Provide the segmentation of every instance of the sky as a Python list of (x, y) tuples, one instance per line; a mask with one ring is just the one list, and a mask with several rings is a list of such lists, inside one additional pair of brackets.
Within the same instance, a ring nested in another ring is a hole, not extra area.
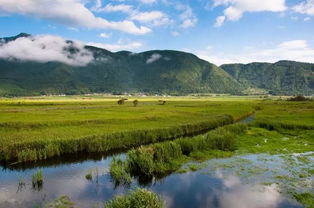
[[(123, 50), (138, 52), (150, 50), (162, 50), (167, 49), (184, 51), (193, 53), (201, 58), (218, 65), (229, 63), (274, 62), (281, 60), (292, 60), (314, 63), (314, 0), (0, 0), (0, 37), (14, 36), (24, 31), (35, 36), (39, 47), (42, 41), (49, 41), (52, 48), (57, 40), (75, 40), (80, 45), (88, 44), (107, 49), (113, 52)], [(33, 42), (26, 42), (20, 41), (15, 43), (14, 49), (0, 46), (0, 56), (3, 57), (21, 50), (27, 50)], [(37, 56), (42, 52), (38, 50)], [(46, 53), (54, 52), (51, 50)]]

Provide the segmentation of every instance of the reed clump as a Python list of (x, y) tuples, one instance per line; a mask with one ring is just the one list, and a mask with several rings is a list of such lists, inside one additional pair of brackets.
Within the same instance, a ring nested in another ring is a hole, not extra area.
[(162, 208), (164, 207), (164, 203), (161, 197), (154, 193), (150, 191), (145, 189), (138, 188), (133, 191), (129, 192), (126, 194), (117, 196), (111, 200), (105, 203), (104, 208), (155, 208)]
[[(119, 161), (119, 167), (133, 176), (142, 176), (149, 177), (165, 175), (180, 168), (180, 167), (193, 152), (206, 151), (211, 150), (232, 151), (236, 150), (236, 138), (239, 134), (243, 134), (247, 129), (247, 125), (238, 123), (238, 124), (229, 125), (224, 127), (221, 127), (211, 131), (204, 135), (197, 136), (190, 138), (184, 138), (148, 145), (133, 149), (127, 152), (127, 158), (123, 161)], [(112, 176), (116, 181), (122, 181), (121, 177)]]
[(110, 165), (110, 175), (115, 179), (116, 185), (119, 185), (120, 183), (125, 184), (130, 184), (132, 180), (131, 176), (127, 170), (127, 167), (125, 167), (125, 163), (119, 158), (115, 158), (114, 156)]
[(32, 175), (32, 184), (33, 188), (41, 189), (40, 188), (42, 187), (43, 183), (43, 172), (42, 170), (38, 170), (37, 172)]

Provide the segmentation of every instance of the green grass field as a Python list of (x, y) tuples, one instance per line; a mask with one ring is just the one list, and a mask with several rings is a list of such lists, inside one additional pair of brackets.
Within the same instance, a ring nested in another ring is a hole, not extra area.
[[(117, 105), (117, 97), (85, 96), (70, 96), (68, 97), (37, 97), (33, 98), (5, 99), (0, 100), (0, 160), (16, 160), (23, 161), (44, 159), (67, 152), (87, 151), (92, 152), (103, 152), (121, 148), (129, 148), (143, 144), (148, 144), (199, 132), (203, 130), (208, 130), (231, 123), (247, 116), (256, 110), (256, 122), (260, 121), (302, 126), (308, 128), (313, 128), (314, 124), (313, 102), (306, 102), (302, 103), (282, 101), (263, 100), (259, 98), (241, 97), (223, 97), (225, 96), (207, 98), (187, 97), (159, 98), (160, 97), (131, 98), (123, 105)], [(134, 107), (132, 102), (135, 98), (139, 100), (138, 106)], [(165, 105), (159, 105), (160, 98), (167, 101)]]

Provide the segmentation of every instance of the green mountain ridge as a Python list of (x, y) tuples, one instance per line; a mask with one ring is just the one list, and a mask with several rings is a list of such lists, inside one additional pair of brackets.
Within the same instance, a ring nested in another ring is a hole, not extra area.
[(223, 69), (239, 82), (243, 85), (247, 87), (259, 88), (267, 90), (270, 94), (281, 95), (296, 95), (300, 94), (307, 95), (314, 95), (314, 64), (310, 63), (305, 63), (293, 61), (285, 61), (279, 61), (275, 63), (260, 63), (256, 62), (247, 64), (227, 64), (219, 66)]
[[(196, 56), (192, 54), (178, 51), (164, 50), (158, 50), (148, 51), (141, 53), (134, 53), (126, 51), (122, 51), (114, 53), (107, 50), (90, 46), (84, 47), (93, 54), (94, 60), (85, 66), (74, 66), (58, 62), (50, 62), (42, 63), (31, 61), (23, 61), (15, 59), (0, 59), (0, 96), (17, 96), (47, 94), (58, 94), (107, 93), (135, 92), (152, 93), (182, 94), (195, 93), (228, 93), (239, 94), (244, 88), (238, 82), (222, 69), (212, 64), (200, 59)], [(9, 38), (4, 38), (6, 42), (13, 41), (21, 37), (27, 37), (27, 33)], [(152, 59), (154, 56), (156, 60)]]
[[(113, 93), (150, 93), (182, 95), (193, 93), (218, 93), (241, 94), (248, 88), (260, 88), (275, 94), (313, 94), (313, 64), (294, 62), (279, 62), (274, 65), (269, 63), (254, 63), (246, 65), (240, 64), (230, 64), (219, 67), (201, 59), (193, 54), (179, 51), (167, 50), (155, 50), (138, 53), (134, 53), (127, 51), (111, 52), (107, 50), (91, 46), (83, 47), (92, 54), (93, 61), (84, 66), (75, 66), (59, 62), (46, 62), (24, 61), (13, 58), (8, 59), (0, 58), (0, 96), (21, 96), (55, 94)], [(32, 36), (24, 32), (16, 36), (0, 39), (0, 46), (18, 38)], [(70, 54), (75, 54), (80, 50), (69, 44), (69, 47), (63, 48)], [(73, 43), (68, 39), (67, 43)]]

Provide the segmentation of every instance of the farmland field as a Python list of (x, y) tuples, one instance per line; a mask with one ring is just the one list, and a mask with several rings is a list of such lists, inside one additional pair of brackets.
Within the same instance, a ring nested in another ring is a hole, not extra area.
[[(121, 97), (85, 96), (69, 96), (65, 97), (40, 97), (0, 99), (0, 158), (3, 169), (0, 173), (0, 207), (32, 207), (36, 205), (43, 206), (47, 203), (63, 203), (69, 207), (74, 203), (79, 207), (92, 207), (97, 206), (114, 207), (118, 204), (139, 203), (143, 197), (151, 207), (225, 207), (234, 196), (242, 198), (240, 207), (258, 207), (255, 201), (250, 201), (250, 196), (257, 199), (265, 200), (265, 207), (313, 207), (313, 197), (314, 105), (313, 101), (295, 102), (284, 100), (278, 97), (263, 98), (255, 97), (230, 97), (226, 96), (208, 97), (130, 97), (122, 104), (116, 103)], [(84, 157), (84, 153), (100, 155), (92, 158)], [(113, 157), (102, 157), (117, 150)], [(125, 193), (124, 197), (113, 198), (120, 193)], [(15, 199), (14, 203), (5, 198)], [(30, 192), (27, 187), (37, 191)], [(135, 106), (133, 100), (139, 100)], [(45, 201), (41, 200), (45, 194)]]

